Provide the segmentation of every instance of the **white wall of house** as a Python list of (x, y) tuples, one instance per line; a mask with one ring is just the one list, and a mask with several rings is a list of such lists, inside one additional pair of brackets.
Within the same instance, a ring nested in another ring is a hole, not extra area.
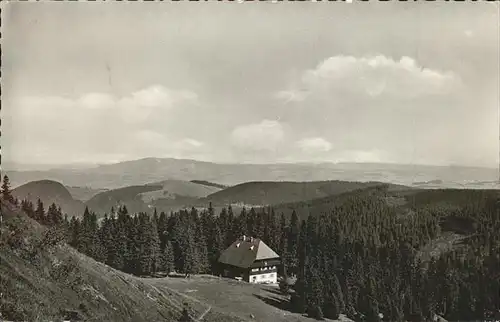
[[(249, 281), (247, 282), (259, 284), (262, 283), (272, 283), (276, 284), (277, 282), (277, 270), (275, 265), (271, 267), (255, 268), (251, 270), (249, 277)], [(261, 271), (267, 271), (265, 272), (260, 273), (262, 272)]]

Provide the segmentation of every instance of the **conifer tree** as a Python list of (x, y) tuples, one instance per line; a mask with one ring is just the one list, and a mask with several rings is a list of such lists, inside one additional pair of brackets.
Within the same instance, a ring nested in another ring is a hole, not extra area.
[(125, 270), (126, 261), (129, 257), (128, 252), (127, 242), (128, 238), (127, 220), (128, 216), (128, 212), (126, 212), (126, 208), (122, 208), (120, 207), (117, 212), (118, 217), (116, 219), (116, 237), (115, 239), (116, 255), (113, 260), (113, 264), (111, 266), (119, 270)]
[(323, 292), (323, 284), (316, 268), (312, 268), (306, 278), (310, 280), (308, 283), (306, 299), (307, 303), (307, 311), (310, 316), (316, 319), (323, 319), (323, 313), (322, 308), (324, 303)]
[(69, 236), (70, 234), (70, 239), (69, 244), (74, 248), (78, 250), (82, 249), (80, 245), (81, 241), (81, 224), (79, 219), (75, 217), (72, 217), (70, 221), (70, 231)]
[(158, 233), (158, 218), (156, 214), (156, 209), (155, 211), (155, 215), (150, 219), (149, 223), (148, 244), (151, 259), (151, 273), (156, 273), (160, 267), (160, 258), (161, 254), (160, 245), (160, 239)]
[(105, 249), (105, 255), (104, 263), (111, 266), (113, 265), (114, 257), (116, 256), (115, 233), (113, 225), (113, 217), (109, 218), (107, 214), (105, 214), (100, 227), (99, 234), (101, 242)]
[(226, 234), (225, 247), (228, 247), (232, 243), (240, 236), (238, 231), (237, 233), (237, 220), (234, 215), (233, 209), (232, 209), (231, 205), (228, 206), (227, 215), (227, 219)]
[(299, 219), (297, 213), (293, 210), (288, 231), (288, 239), (287, 237), (288, 245), (286, 254), (289, 256), (285, 260), (288, 266), (289, 272), (297, 274), (298, 266), (298, 258), (296, 254), (298, 254), (299, 234), (301, 230), (299, 226)]
[(39, 199), (37, 201), (37, 207), (35, 211), (35, 220), (36, 220), (42, 224), (46, 224), (46, 215), (43, 202)]
[(22, 209), (28, 216), (29, 217), (36, 220), (36, 217), (33, 203), (31, 201), (27, 200), (23, 200), (21, 203), (21, 207)]
[(166, 241), (166, 242), (162, 251), (162, 253), (160, 259), (161, 260), (160, 269), (167, 274), (172, 272), (174, 268), (174, 256), (173, 249), (172, 245), (170, 241)]
[(52, 226), (57, 226), (61, 224), (62, 224), (63, 220), (61, 210), (54, 204), (56, 203), (52, 203), (49, 207), (47, 211), (46, 217), (46, 221), (47, 225)]
[(145, 243), (143, 233), (144, 229), (144, 225), (139, 222), (139, 215), (137, 214), (132, 217), (125, 223), (126, 241), (127, 256), (125, 258), (126, 271), (133, 274), (138, 275), (142, 275), (145, 273), (142, 271), (143, 263), (141, 261), (144, 250)]
[(210, 269), (212, 274), (216, 275), (220, 274), (219, 268), (219, 264), (218, 260), (221, 253), (224, 249), (224, 237), (220, 227), (219, 221), (215, 220), (211, 233), (209, 237), (208, 247), (209, 255)]
[(7, 201), (13, 203), (14, 203), (14, 199), (12, 195), (9, 176), (5, 175), (4, 175), (2, 184), (1, 189), (2, 198)]

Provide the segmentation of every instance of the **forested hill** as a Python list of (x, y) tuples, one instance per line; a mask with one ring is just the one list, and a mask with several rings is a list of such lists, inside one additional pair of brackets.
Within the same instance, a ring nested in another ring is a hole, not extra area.
[(59, 182), (50, 180), (42, 180), (30, 182), (16, 188), (12, 191), (12, 195), (20, 200), (28, 200), (36, 204), (39, 199), (48, 208), (52, 203), (56, 203), (61, 209), (63, 213), (68, 213), (70, 216), (76, 214), (82, 214), (85, 208), (84, 202), (75, 199), (64, 185)]
[(315, 199), (338, 194), (363, 188), (384, 185), (380, 182), (356, 182), (336, 181), (289, 182), (285, 181), (265, 182), (249, 182), (230, 187), (210, 195), (206, 199), (206, 203), (211, 202), (215, 205), (224, 205), (240, 203), (248, 205), (269, 205)]

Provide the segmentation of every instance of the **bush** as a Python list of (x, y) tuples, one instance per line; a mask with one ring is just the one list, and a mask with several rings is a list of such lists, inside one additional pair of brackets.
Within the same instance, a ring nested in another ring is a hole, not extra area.
[(280, 289), (283, 294), (288, 295), (290, 292), (290, 287), (286, 280), (284, 279), (280, 281), (279, 284)]
[(308, 315), (312, 318), (319, 320), (323, 320), (324, 318), (323, 312), (320, 306), (314, 305), (308, 308)]
[(61, 228), (56, 226), (52, 226), (54, 227), (49, 228), (45, 233), (40, 244), (41, 249), (51, 248), (64, 242), (66, 238), (66, 232)]

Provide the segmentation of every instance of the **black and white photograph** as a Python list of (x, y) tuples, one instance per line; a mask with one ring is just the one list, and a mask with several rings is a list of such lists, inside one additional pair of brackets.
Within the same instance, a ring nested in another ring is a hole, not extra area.
[(90, 1), (1, 1), (1, 58), (0, 321), (5, 322), (116, 322), (409, 322), (500, 321), (500, 1)]

